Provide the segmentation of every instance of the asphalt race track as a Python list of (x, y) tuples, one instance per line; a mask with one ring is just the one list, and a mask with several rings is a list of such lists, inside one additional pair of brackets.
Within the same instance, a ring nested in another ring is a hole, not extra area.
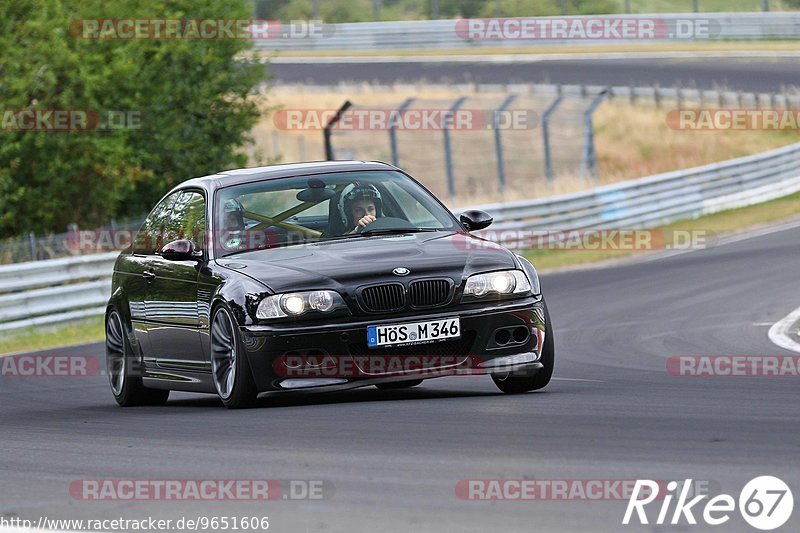
[[(759, 475), (779, 475), (800, 497), (800, 429), (798, 377), (679, 377), (666, 372), (666, 361), (672, 355), (792, 355), (769, 342), (767, 329), (800, 305), (797, 288), (800, 236), (795, 228), (689, 253), (603, 268), (547, 275), (542, 278), (555, 326), (557, 356), (556, 379), (542, 392), (516, 396), (501, 395), (488, 377), (454, 377), (430, 381), (413, 390), (388, 392), (372, 388), (340, 393), (260, 398), (260, 408), (228, 412), (215, 397), (175, 393), (166, 407), (116, 408), (105, 377), (3, 377), (0, 383), (0, 427), (3, 434), (0, 516), (31, 518), (171, 518), (207, 516), (269, 516), (270, 531), (586, 531), (753, 531), (736, 512), (725, 526), (621, 526), (627, 501), (468, 501), (455, 496), (459, 479), (627, 480), (631, 479), (702, 480), (737, 499), (745, 482)], [(325, 480), (326, 499), (270, 502), (78, 501), (69, 495), (70, 482), (83, 479), (240, 479)], [(49, 353), (103, 357), (101, 344), (50, 351)], [(799, 510), (779, 531), (798, 531)]]
[(275, 76), (275, 83), (304, 83), (325, 85), (343, 82), (372, 82), (385, 84), (399, 82), (462, 83), (549, 83), (624, 86), (630, 85), (639, 86), (684, 87), (713, 89), (717, 86), (749, 92), (781, 92), (787, 87), (800, 85), (800, 58), (703, 58), (699, 59), (675, 58), (573, 59), (507, 63), (481, 62), (425, 62), (357, 63), (295, 62), (290, 58), (281, 58), (279, 63), (272, 63), (267, 70)]

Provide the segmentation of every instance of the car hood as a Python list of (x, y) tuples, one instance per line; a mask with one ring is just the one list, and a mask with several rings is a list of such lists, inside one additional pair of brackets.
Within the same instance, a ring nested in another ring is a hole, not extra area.
[[(368, 284), (428, 277), (450, 277), (458, 286), (465, 277), (473, 273), (517, 267), (511, 252), (495, 244), (468, 234), (449, 232), (434, 232), (384, 236), (360, 237), (242, 253), (216, 260), (222, 267), (235, 270), (264, 284), (276, 293), (312, 289), (331, 289), (348, 293), (356, 288)], [(403, 278), (393, 274), (393, 269), (405, 266), (411, 273)]]

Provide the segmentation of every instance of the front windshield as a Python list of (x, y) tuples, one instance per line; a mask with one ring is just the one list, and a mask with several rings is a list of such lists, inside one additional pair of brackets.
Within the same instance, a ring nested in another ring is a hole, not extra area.
[(454, 218), (429, 193), (408, 177), (396, 171), (369, 171), (336, 173), (275, 179), (228, 187), (218, 191), (214, 216), (218, 237), (216, 241), (218, 258), (248, 251), (336, 239), (353, 238), (376, 234), (447, 230), (456, 229)]

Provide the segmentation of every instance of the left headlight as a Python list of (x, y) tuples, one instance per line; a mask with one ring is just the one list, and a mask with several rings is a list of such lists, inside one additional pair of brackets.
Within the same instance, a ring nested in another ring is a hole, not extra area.
[(311, 291), (280, 294), (266, 297), (259, 303), (256, 314), (258, 319), (268, 319), (300, 316), (310, 312), (329, 313), (337, 309), (345, 308), (346, 306), (341, 296), (336, 291), (323, 290)]
[(471, 275), (467, 280), (463, 296), (465, 298), (480, 298), (492, 295), (507, 295), (529, 293), (531, 290), (531, 286), (524, 272), (520, 270), (508, 270), (479, 274)]

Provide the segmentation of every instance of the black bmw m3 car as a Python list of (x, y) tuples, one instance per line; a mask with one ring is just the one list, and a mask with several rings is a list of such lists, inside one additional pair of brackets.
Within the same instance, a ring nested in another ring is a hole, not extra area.
[(106, 353), (112, 393), (120, 406), (164, 404), (171, 390), (217, 394), (229, 409), (250, 406), (259, 393), (270, 391), (340, 390), (358, 387), (405, 388), (434, 377), (485, 374), (506, 394), (542, 389), (550, 381), (555, 360), (552, 329), (536, 271), (528, 260), (471, 233), (491, 225), (490, 215), (473, 209), (456, 217), (421, 184), (399, 169), (380, 162), (339, 161), (282, 165), (230, 171), (186, 181), (169, 192), (152, 210), (133, 242), (116, 260), (106, 318)]

